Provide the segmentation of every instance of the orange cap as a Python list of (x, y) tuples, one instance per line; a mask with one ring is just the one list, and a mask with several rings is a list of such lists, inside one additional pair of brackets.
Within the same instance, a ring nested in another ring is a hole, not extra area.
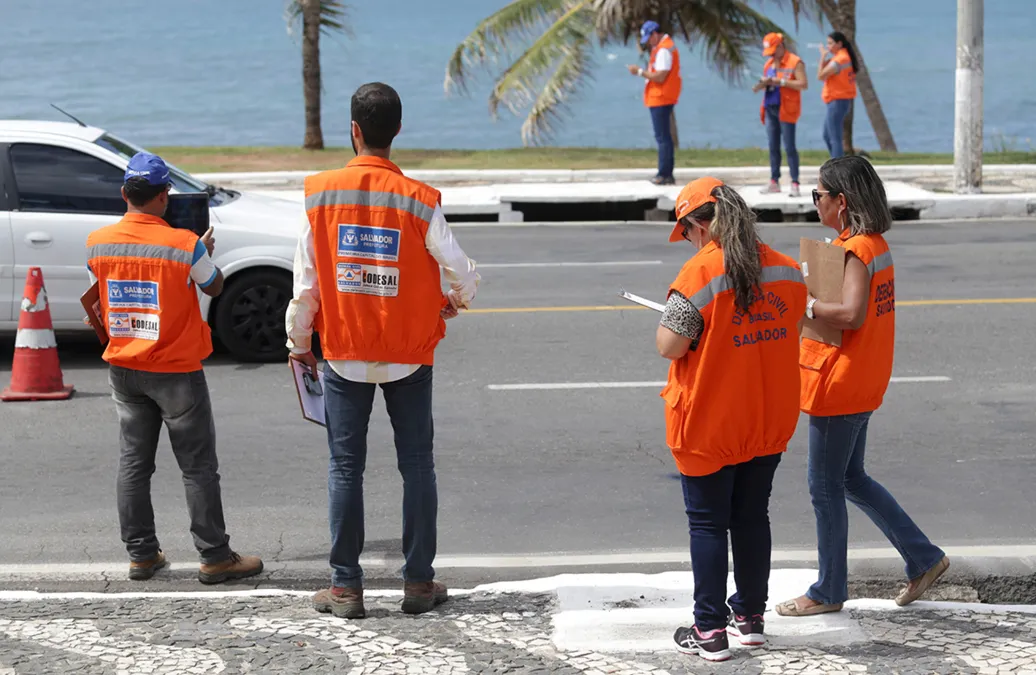
[(679, 221), (686, 216), (706, 203), (711, 202), (716, 203), (716, 199), (711, 193), (717, 187), (725, 184), (721, 181), (712, 177), (701, 177), (687, 184), (680, 192), (676, 202), (675, 212), (677, 221), (669, 238), (669, 242), (676, 242), (683, 239), (683, 226)]
[(777, 46), (784, 43), (784, 36), (780, 33), (769, 33), (764, 37), (762, 54), (765, 56), (770, 56), (774, 55)]

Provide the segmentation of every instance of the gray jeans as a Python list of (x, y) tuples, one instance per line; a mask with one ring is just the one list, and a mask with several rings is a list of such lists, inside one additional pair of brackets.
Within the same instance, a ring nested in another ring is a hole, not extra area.
[(230, 557), (229, 539), (226, 535), (215, 444), (215, 429), (209, 393), (203, 370), (187, 373), (153, 373), (110, 366), (109, 379), (120, 422), (120, 459), (117, 482), (117, 499), (122, 539), (133, 562), (154, 559), (160, 548), (156, 534), (150, 488), (151, 477), (155, 471), (155, 458), (163, 421), (166, 425), (173, 452), (182, 473), (194, 542), (204, 564), (220, 563)]

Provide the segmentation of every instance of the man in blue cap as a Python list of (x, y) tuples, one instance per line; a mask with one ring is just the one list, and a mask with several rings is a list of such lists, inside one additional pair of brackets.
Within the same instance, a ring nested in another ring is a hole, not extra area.
[(182, 473), (194, 542), (201, 560), (198, 578), (204, 584), (254, 576), (263, 570), (260, 558), (239, 555), (230, 548), (224, 524), (212, 407), (201, 362), (212, 353), (210, 330), (200, 312), (196, 286), (209, 296), (220, 295), (224, 277), (211, 258), (214, 245), (211, 228), (200, 238), (190, 230), (172, 228), (163, 218), (169, 204), (170, 170), (159, 156), (142, 152), (131, 158), (125, 173), (122, 194), (128, 209), (121, 222), (93, 231), (87, 239), (88, 269), (98, 282), (102, 317), (109, 338), (102, 358), (110, 364), (109, 381), (119, 418), (121, 450), (117, 481), (117, 503), (122, 537), (130, 558), (129, 579), (147, 580), (168, 563), (157, 539), (150, 490), (159, 438), (164, 422), (174, 454)]
[(674, 42), (668, 34), (663, 34), (658, 23), (654, 21), (646, 21), (640, 29), (640, 43), (643, 48), (651, 48), (648, 70), (632, 65), (627, 65), (631, 74), (645, 79), (644, 101), (650, 112), (658, 149), (658, 173), (651, 181), (657, 185), (674, 185), (674, 144), (672, 132), (674, 120), (674, 108), (680, 96), (682, 84), (680, 73), (679, 55)]

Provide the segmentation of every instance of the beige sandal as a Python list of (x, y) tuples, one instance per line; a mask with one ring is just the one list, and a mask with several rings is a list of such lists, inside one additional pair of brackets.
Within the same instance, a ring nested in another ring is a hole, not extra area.
[(780, 616), (796, 617), (800, 617), (839, 612), (843, 607), (843, 603), (831, 604), (813, 604), (807, 607), (799, 607), (796, 599), (786, 601), (776, 605), (775, 610)]

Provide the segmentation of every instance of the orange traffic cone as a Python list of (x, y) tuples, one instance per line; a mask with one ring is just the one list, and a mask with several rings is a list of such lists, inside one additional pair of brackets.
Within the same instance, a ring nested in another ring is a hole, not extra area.
[(58, 400), (68, 399), (74, 393), (74, 386), (64, 385), (57, 352), (57, 346), (48, 305), (41, 269), (33, 267), (28, 271), (15, 345), (11, 385), (0, 394), (1, 401)]

